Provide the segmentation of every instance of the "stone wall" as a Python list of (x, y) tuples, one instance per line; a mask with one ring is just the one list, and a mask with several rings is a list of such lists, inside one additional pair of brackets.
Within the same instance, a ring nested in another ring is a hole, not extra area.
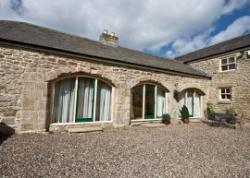
[[(173, 117), (177, 117), (177, 104), (173, 96), (173, 91), (191, 87), (197, 88), (208, 94), (209, 90), (210, 80), (203, 78), (180, 75), (176, 75), (143, 70), (116, 65), (111, 65), (92, 61), (84, 58), (72, 57), (68, 55), (61, 55), (50, 52), (44, 52), (28, 49), (4, 45), (0, 45), (0, 117), (1, 121), (15, 128), (16, 132), (31, 131), (43, 131), (47, 129), (50, 123), (50, 117), (51, 81), (59, 78), (63, 75), (65, 76), (81, 72), (88, 75), (106, 79), (112, 82), (114, 86), (113, 109), (113, 126), (120, 126), (128, 125), (130, 122), (131, 96), (131, 88), (142, 81), (154, 81), (160, 83), (170, 91), (167, 98), (168, 104), (168, 111)], [(205, 96), (203, 102), (206, 103), (208, 95)]]
[[(212, 76), (211, 87), (210, 92), (210, 96), (209, 100), (214, 103), (217, 111), (224, 111), (227, 109), (234, 108), (238, 114), (244, 113), (250, 119), (250, 60), (247, 60), (245, 51), (232, 53), (229, 55), (236, 55), (237, 61), (237, 69), (233, 71), (224, 72), (220, 72), (220, 60), (223, 55), (218, 56), (211, 59), (196, 62), (189, 64), (192, 66), (208, 73)], [(232, 87), (232, 102), (224, 102), (220, 101), (219, 96), (219, 89), (222, 87)]]

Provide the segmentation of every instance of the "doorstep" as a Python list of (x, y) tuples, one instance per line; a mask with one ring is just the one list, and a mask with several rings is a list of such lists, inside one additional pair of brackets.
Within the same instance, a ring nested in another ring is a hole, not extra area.
[(94, 132), (98, 132), (103, 131), (103, 128), (99, 127), (88, 127), (84, 128), (69, 128), (68, 131), (70, 133), (81, 133)]
[(52, 132), (71, 132), (78, 133), (83, 132), (98, 131), (101, 129), (112, 128), (113, 126), (112, 122), (108, 122), (104, 123), (104, 122), (102, 123), (64, 123), (66, 124), (59, 123), (61, 124), (54, 123), (50, 125), (49, 131)]
[(165, 126), (160, 119), (155, 120), (157, 119), (153, 120), (132, 120), (131, 122), (131, 126), (135, 126), (148, 127), (161, 127)]

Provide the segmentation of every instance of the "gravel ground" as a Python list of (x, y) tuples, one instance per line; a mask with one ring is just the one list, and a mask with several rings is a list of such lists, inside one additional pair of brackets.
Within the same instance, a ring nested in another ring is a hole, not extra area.
[(192, 178), (201, 177), (250, 177), (250, 128), (238, 129), (234, 129), (211, 127), (204, 124), (190, 124), (188, 125), (173, 125), (153, 128), (131, 127), (120, 129), (105, 130), (105, 132), (99, 133), (71, 134), (29, 134), (15, 135), (4, 141), (0, 147), (0, 177), (31, 177), (124, 177), (128, 178), (133, 177), (139, 178), (154, 177), (188, 177)]

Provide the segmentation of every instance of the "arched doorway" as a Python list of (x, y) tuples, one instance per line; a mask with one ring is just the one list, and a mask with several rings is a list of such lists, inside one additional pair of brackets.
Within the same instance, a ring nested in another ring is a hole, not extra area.
[(186, 89), (181, 92), (180, 95), (178, 105), (179, 103), (179, 111), (183, 106), (184, 105), (188, 108), (190, 115), (191, 118), (201, 118), (203, 116), (202, 112), (203, 102), (203, 98), (204, 94), (201, 90), (194, 88), (188, 88), (190, 89)]
[(139, 120), (156, 119), (160, 119), (164, 113), (166, 113), (167, 108), (166, 105), (166, 90), (162, 87), (158, 85), (150, 83), (144, 83), (146, 84), (142, 84), (135, 86), (132, 90), (132, 103), (131, 116), (131, 120)]
[(52, 121), (53, 123), (86, 122), (90, 122), (111, 121), (111, 98), (112, 88), (109, 84), (102, 80), (93, 77), (85, 76), (74, 76), (76, 77), (67, 78), (59, 80), (54, 83), (53, 98), (53, 106), (52, 113), (53, 117)]

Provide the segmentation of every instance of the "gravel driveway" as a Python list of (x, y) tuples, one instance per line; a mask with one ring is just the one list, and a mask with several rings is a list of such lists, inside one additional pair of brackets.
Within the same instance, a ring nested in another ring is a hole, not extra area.
[(191, 124), (187, 125), (173, 125), (162, 127), (149, 128), (139, 127), (131, 127), (120, 129), (105, 130), (104, 132), (100, 133), (70, 134), (29, 134), (15, 135), (3, 142), (0, 148), (0, 174), (4, 177), (85, 177), (89, 178), (96, 177), (133, 177), (137, 178), (154, 177), (188, 177), (192, 178), (201, 177), (250, 177), (250, 128), (238, 129), (234, 129), (211, 127), (204, 124)]

